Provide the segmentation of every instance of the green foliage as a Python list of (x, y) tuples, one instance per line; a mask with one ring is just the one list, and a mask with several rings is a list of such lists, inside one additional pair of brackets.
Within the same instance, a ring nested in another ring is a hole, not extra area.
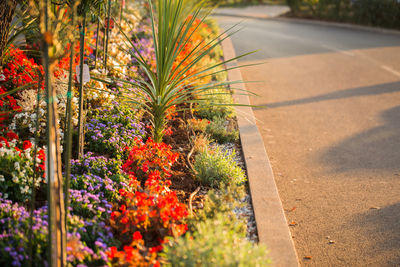
[(167, 245), (164, 245), (164, 256), (168, 262), (165, 266), (183, 266), (187, 267), (202, 266), (268, 266), (270, 262), (267, 256), (265, 247), (254, 245), (248, 241), (240, 230), (242, 225), (226, 217), (221, 214), (217, 214), (215, 218), (207, 220), (203, 222), (199, 222), (196, 227), (196, 231), (191, 235), (188, 234)]
[(224, 7), (224, 6), (233, 7), (237, 7), (254, 5), (267, 4), (284, 4), (284, 0), (210, 0), (210, 1), (212, 4)]
[[(209, 190), (205, 199), (204, 205), (202, 209), (196, 211), (195, 216), (191, 217), (187, 220), (189, 229), (194, 232), (197, 223), (207, 221), (205, 220), (216, 218), (218, 214), (222, 214), (226, 217), (233, 221), (239, 221), (239, 220), (233, 210), (242, 206), (242, 202), (239, 201), (244, 198), (245, 194), (245, 189), (243, 185), (238, 185), (234, 184), (228, 185), (221, 183), (219, 190)], [(244, 224), (241, 230), (240, 228), (240, 233), (246, 233), (246, 228)]]
[(360, 24), (380, 27), (400, 29), (400, 20), (398, 19), (400, 16), (400, 2), (393, 0), (324, 0), (287, 0), (287, 3), (291, 9), (292, 13), (296, 16), (303, 17), (308, 17)]
[(208, 102), (200, 102), (196, 110), (196, 115), (200, 117), (205, 119), (212, 120), (216, 117), (220, 117), (225, 119), (233, 117), (234, 113), (234, 109), (231, 105), (233, 102), (232, 98), (229, 92), (222, 88), (218, 88), (212, 92), (206, 92), (208, 98)]
[(238, 130), (234, 129), (229, 129), (234, 127), (228, 127), (229, 121), (227, 121), (223, 118), (219, 117), (214, 117), (214, 119), (207, 125), (206, 132), (208, 134), (215, 140), (219, 143), (222, 144), (229, 142), (233, 142), (237, 141), (239, 137), (239, 133)]
[(218, 147), (214, 150), (202, 152), (195, 156), (195, 160), (194, 167), (196, 171), (196, 176), (203, 184), (215, 187), (219, 186), (221, 182), (227, 184), (239, 184), (245, 181), (246, 179), (244, 171), (240, 168), (234, 160), (235, 154), (234, 150), (232, 153), (224, 152)]
[[(127, 51), (138, 62), (139, 68), (148, 76), (133, 83), (128, 81), (123, 81), (133, 85), (142, 92), (142, 99), (130, 99), (128, 100), (139, 105), (150, 115), (150, 119), (153, 125), (153, 133), (154, 141), (161, 142), (163, 137), (169, 111), (172, 106), (180, 107), (182, 103), (205, 101), (209, 98), (192, 98), (196, 95), (201, 95), (205, 92), (229, 84), (229, 82), (206, 82), (195, 85), (196, 81), (203, 80), (225, 63), (220, 61), (192, 71), (193, 67), (212, 52), (214, 48), (220, 44), (224, 38), (215, 37), (208, 41), (199, 42), (187, 55), (183, 53), (193, 34), (198, 28), (198, 20), (203, 21), (209, 12), (206, 1), (188, 2), (184, 0), (158, 0), (156, 4), (157, 14), (151, 13), (156, 66), (156, 71), (140, 56), (139, 48), (128, 39), (133, 49)], [(148, 1), (153, 10), (152, 1)]]
[(356, 1), (353, 6), (354, 16), (354, 21), (361, 24), (365, 24), (375, 26), (400, 29), (400, 2), (393, 0), (364, 0), (362, 1)]

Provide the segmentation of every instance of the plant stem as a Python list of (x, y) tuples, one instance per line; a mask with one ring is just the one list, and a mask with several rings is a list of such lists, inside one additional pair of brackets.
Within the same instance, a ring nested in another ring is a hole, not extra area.
[[(72, 147), (72, 101), (73, 95), (72, 84), (73, 70), (74, 46), (74, 42), (72, 39), (71, 46), (69, 67), (68, 88), (67, 96), (66, 117), (66, 124), (65, 129), (66, 133), (64, 141), (65, 147), (65, 156), (64, 160), (65, 168), (64, 193), (65, 199), (65, 225), (69, 224), (68, 223), (68, 219), (69, 209), (68, 211), (69, 203), (69, 190), (70, 184), (71, 166), (70, 159), (71, 161)], [(74, 10), (72, 10), (71, 19), (71, 24), (74, 25)]]

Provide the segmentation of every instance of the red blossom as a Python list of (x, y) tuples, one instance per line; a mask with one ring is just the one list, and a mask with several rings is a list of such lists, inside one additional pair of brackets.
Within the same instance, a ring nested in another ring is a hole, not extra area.
[(142, 236), (140, 232), (139, 231), (135, 231), (137, 232), (134, 232), (133, 237), (134, 240), (138, 240), (142, 239)]
[(23, 150), (26, 150), (31, 148), (32, 146), (31, 142), (27, 140), (23, 142)]

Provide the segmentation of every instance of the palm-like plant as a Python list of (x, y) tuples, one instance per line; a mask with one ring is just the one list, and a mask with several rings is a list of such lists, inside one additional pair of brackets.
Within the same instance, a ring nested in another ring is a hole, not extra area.
[(122, 81), (138, 88), (141, 92), (135, 100), (128, 97), (130, 101), (139, 105), (150, 115), (150, 119), (153, 126), (153, 137), (156, 142), (161, 142), (163, 137), (169, 111), (171, 107), (176, 106), (178, 111), (185, 108), (179, 106), (185, 103), (206, 101), (210, 90), (234, 83), (223, 81), (218, 82), (196, 83), (196, 81), (225, 70), (217, 69), (225, 64), (238, 58), (231, 59), (224, 62), (216, 63), (193, 71), (194, 66), (208, 55), (219, 44), (232, 33), (228, 34), (224, 37), (219, 36), (212, 38), (210, 42), (201, 41), (188, 53), (182, 58), (181, 53), (201, 24), (210, 12), (205, 1), (195, 3), (184, 0), (157, 0), (156, 6), (157, 12), (154, 11), (154, 6), (151, 0), (147, 0), (151, 10), (152, 31), (155, 51), (156, 71), (151, 66), (140, 54), (140, 48), (125, 35), (127, 41), (132, 48), (128, 52), (135, 58), (146, 77), (140, 78), (134, 82)]

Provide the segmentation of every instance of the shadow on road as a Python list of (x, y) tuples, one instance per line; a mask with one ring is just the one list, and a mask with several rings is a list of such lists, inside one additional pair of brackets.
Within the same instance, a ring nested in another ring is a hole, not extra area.
[[(397, 171), (397, 173), (392, 173), (400, 178), (400, 106), (398, 106), (384, 111), (381, 116), (384, 122), (384, 124), (344, 140), (322, 153), (321, 159), (324, 163), (333, 167), (333, 172), (344, 172), (352, 170), (365, 170), (381, 169)], [(400, 234), (400, 228), (398, 230)]]
[[(373, 257), (385, 252), (384, 258), (386, 262), (378, 262), (379, 266), (399, 266), (400, 260), (400, 203), (396, 203), (379, 209), (372, 209), (364, 213), (358, 214), (345, 224), (344, 227), (347, 231), (356, 232), (360, 226), (361, 228), (361, 235), (369, 237), (369, 240), (373, 240), (372, 244), (366, 245), (366, 250), (371, 252)], [(364, 246), (366, 244), (359, 244), (360, 246)]]
[(332, 100), (354, 97), (360, 96), (377, 95), (388, 93), (400, 92), (400, 82), (394, 82), (392, 83), (388, 83), (380, 85), (376, 85), (351, 89), (347, 89), (317, 96), (299, 99), (285, 101), (272, 103), (262, 104), (255, 109), (273, 108), (277, 108), (289, 106), (299, 105)]

